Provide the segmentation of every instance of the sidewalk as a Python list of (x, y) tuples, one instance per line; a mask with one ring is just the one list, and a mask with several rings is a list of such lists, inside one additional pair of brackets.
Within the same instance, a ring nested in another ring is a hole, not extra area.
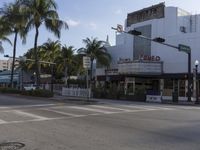
[(200, 104), (196, 104), (196, 102), (194, 101), (189, 102), (187, 101), (182, 101), (174, 102), (171, 100), (165, 100), (160, 103), (165, 104), (178, 105), (190, 105), (199, 106)]
[(54, 95), (54, 97), (48, 99), (61, 102), (78, 104), (93, 104), (98, 103), (100, 102), (96, 99), (90, 98), (92, 99), (87, 100), (89, 99), (82, 97), (71, 97), (56, 95)]
[(94, 98), (90, 98), (90, 100), (86, 99), (88, 98), (78, 97), (70, 97), (64, 96), (56, 95), (52, 98), (49, 99), (59, 101), (65, 102), (72, 103), (78, 104), (76, 103), (83, 104), (94, 104), (98, 103), (98, 104), (102, 103), (100, 104), (106, 103), (110, 103), (114, 104), (112, 103), (125, 104), (131, 104), (135, 103), (140, 104), (158, 104), (165, 105), (163, 104), (172, 105), (185, 105), (192, 106), (190, 105), (195, 106), (200, 106), (200, 104), (197, 104), (193, 101), (190, 102), (186, 101), (173, 102), (169, 100), (162, 101), (161, 103), (149, 102), (143, 102), (127, 100), (108, 99), (102, 99)]

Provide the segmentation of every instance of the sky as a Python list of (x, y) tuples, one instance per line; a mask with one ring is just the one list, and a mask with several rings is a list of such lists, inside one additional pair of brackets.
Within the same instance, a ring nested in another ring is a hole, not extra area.
[[(69, 30), (62, 30), (61, 38), (57, 39), (54, 35), (46, 30), (44, 26), (40, 27), (38, 45), (41, 45), (49, 39), (56, 40), (60, 40), (62, 45), (70, 46), (74, 46), (75, 49), (80, 49), (78, 48), (84, 47), (82, 40), (88, 37), (98, 38), (98, 40), (106, 40), (108, 34), (111, 45), (115, 45), (115, 31), (111, 30), (111, 27), (116, 27), (117, 24), (121, 24), (123, 25), (128, 13), (163, 2), (165, 2), (165, 6), (173, 6), (181, 8), (190, 12), (194, 14), (200, 13), (200, 0), (168, 0), (164, 1), (156, 0), (55, 0), (58, 6), (58, 12), (60, 19), (68, 23), (69, 27)], [(22, 39), (18, 38), (17, 49), (17, 56), (22, 56), (26, 51), (34, 46), (34, 37), (35, 33), (33, 29), (28, 35), (26, 44), (23, 45), (21, 40)], [(5, 50), (4, 54), (0, 54), (0, 59), (5, 59), (2, 57), (6, 54), (12, 56), (12, 46), (4, 42), (3, 46)], [(4, 3), (12, 2), (15, 0), (0, 0), (0, 7), (3, 7)], [(14, 37), (10, 35), (9, 40), (13, 41)]]

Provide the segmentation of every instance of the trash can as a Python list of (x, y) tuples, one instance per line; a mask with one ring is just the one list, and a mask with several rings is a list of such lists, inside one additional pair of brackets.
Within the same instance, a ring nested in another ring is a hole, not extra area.
[(178, 93), (176, 92), (172, 92), (172, 102), (178, 102)]

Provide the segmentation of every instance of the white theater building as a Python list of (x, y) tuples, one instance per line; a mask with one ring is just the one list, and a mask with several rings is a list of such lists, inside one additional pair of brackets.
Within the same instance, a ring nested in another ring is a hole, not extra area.
[[(96, 77), (99, 82), (108, 81), (112, 83), (114, 82), (122, 86), (126, 89), (131, 88), (127, 94), (132, 94), (140, 88), (145, 87), (147, 94), (155, 95), (172, 96), (172, 92), (177, 92), (180, 97), (187, 97), (187, 86), (188, 82), (187, 78), (188, 70), (188, 56), (186, 53), (178, 51), (177, 49), (166, 46), (124, 33), (118, 33), (116, 36), (116, 45), (108, 47), (107, 48), (112, 57), (112, 62), (109, 68), (96, 68)], [(141, 31), (143, 35), (152, 39), (159, 37), (164, 38), (166, 43), (177, 46), (181, 44), (187, 45), (191, 47), (191, 71), (193, 75), (194, 64), (195, 60), (200, 60), (200, 15), (194, 15), (186, 11), (176, 7), (166, 7), (164, 3), (160, 3), (160, 4), (139, 10), (128, 14), (125, 21), (124, 30), (126, 32), (133, 30)]]

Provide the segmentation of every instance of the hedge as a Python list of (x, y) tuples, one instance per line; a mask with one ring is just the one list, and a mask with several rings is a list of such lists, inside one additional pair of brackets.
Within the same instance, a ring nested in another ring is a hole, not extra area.
[(20, 90), (13, 88), (4, 88), (0, 87), (0, 93), (13, 94), (20, 94), (22, 92)]
[(31, 96), (38, 97), (45, 97), (50, 98), (48, 97), (53, 97), (54, 94), (51, 92), (47, 90), (35, 89), (37, 90), (23, 91), (20, 93), (23, 95)]
[(1, 88), (0, 86), (0, 93), (7, 94), (19, 94), (28, 96), (41, 97), (47, 97), (45, 98), (53, 97), (54, 95), (53, 93), (47, 90), (37, 89), (35, 90), (25, 91), (26, 90), (22, 91), (14, 88)]

